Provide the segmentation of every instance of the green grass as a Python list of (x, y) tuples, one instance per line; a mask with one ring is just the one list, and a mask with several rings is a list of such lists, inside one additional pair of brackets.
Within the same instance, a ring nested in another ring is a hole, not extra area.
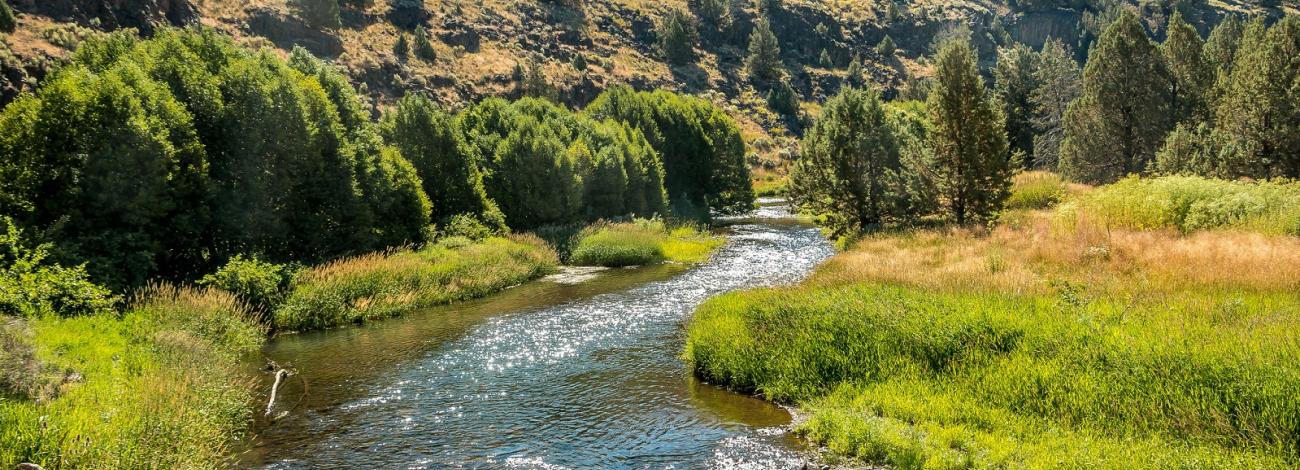
[(1158, 178), (1144, 179), (1133, 177), (1094, 190), (1078, 199), (1061, 207), (1060, 213), (1063, 220), (1076, 223), (1081, 221), (1101, 225), (1145, 230), (1167, 228), (1186, 232), (1214, 229), (1237, 229), (1272, 234), (1300, 235), (1300, 182), (1264, 182), (1256, 183), (1216, 180), (1187, 176), (1167, 176)]
[(572, 265), (618, 267), (655, 264), (666, 261), (685, 263), (696, 263), (706, 261), (712, 252), (722, 244), (723, 239), (706, 234), (691, 225), (669, 229), (664, 222), (657, 220), (639, 220), (626, 223), (597, 223), (585, 229), (578, 234), (568, 261)]
[(1016, 176), (1013, 183), (1011, 195), (1007, 200), (1005, 207), (1009, 209), (1042, 209), (1054, 206), (1062, 201), (1066, 195), (1066, 185), (1062, 178), (1054, 173), (1042, 172), (1026, 172)]
[(241, 434), (250, 418), (251, 382), (237, 372), (240, 358), (260, 345), (266, 333), (232, 295), (221, 292), (158, 287), (150, 289), (120, 317), (114, 313), (67, 318), (50, 315), (31, 321), (35, 354), (46, 369), (58, 372), (57, 393), (34, 400), (11, 397), (0, 400), (0, 468), (12, 468), (19, 462), (33, 462), (48, 468), (217, 468), (228, 462), (228, 445)]
[(948, 292), (873, 284), (856, 284), (830, 288), (769, 289), (724, 295), (702, 306), (689, 326), (686, 356), (700, 377), (780, 401), (803, 404), (812, 416), (798, 430), (840, 453), (903, 468), (1105, 466), (1282, 468), (1300, 461), (1300, 400), (1293, 399), (1300, 386), (1300, 301), (1293, 293), (1223, 292), (1182, 292), (1177, 295), (1083, 301), (1068, 289), (1056, 296), (984, 292)]
[(462, 238), (451, 238), (417, 251), (404, 251), (392, 254), (374, 254), (334, 262), (303, 272), (296, 278), (286, 299), (273, 313), (276, 329), (300, 331), (327, 328), (399, 315), (410, 310), (482, 297), (551, 272), (559, 265), (555, 252), (539, 239), (531, 236), (513, 236), (509, 238), (491, 238), (476, 243)]

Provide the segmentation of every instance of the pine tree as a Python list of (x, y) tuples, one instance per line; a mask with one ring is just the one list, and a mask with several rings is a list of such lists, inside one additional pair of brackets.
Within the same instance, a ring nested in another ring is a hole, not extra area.
[(834, 63), (829, 53), (826, 49), (822, 49), (820, 55), (819, 53), (818, 65), (825, 68), (830, 68), (834, 67)]
[(800, 157), (796, 162), (790, 176), (791, 197), (799, 208), (822, 217), (822, 224), (832, 229), (837, 236), (875, 227), (906, 216), (899, 201), (908, 197), (902, 186), (900, 175), (904, 170), (900, 157), (900, 148), (877, 92), (847, 88), (825, 104), (819, 119), (800, 144)]
[[(1035, 75), (1039, 61), (1038, 54), (1024, 44), (1017, 44), (1010, 48), (1004, 48), (999, 51), (997, 62), (993, 72), (994, 82), (994, 89), (1006, 118), (1006, 131), (1012, 150), (1021, 152), (1027, 156), (1031, 156), (1034, 150), (1033, 145), (1034, 131), (1032, 123), (1034, 112), (1031, 95), (1038, 87), (1038, 80)], [(1029, 159), (1024, 164), (1031, 165), (1033, 161)]]
[(1170, 121), (1175, 124), (1180, 123), (1202, 121), (1208, 118), (1207, 95), (1212, 84), (1211, 67), (1204, 61), (1202, 40), (1195, 28), (1183, 20), (1182, 14), (1176, 10), (1169, 20), (1167, 28), (1167, 37), (1160, 49), (1169, 72)]
[(896, 51), (896, 45), (892, 38), (887, 34), (877, 45), (874, 50), (883, 57), (891, 59)]
[(766, 19), (758, 22), (751, 35), (746, 62), (746, 67), (751, 79), (758, 81), (771, 81), (779, 79), (782, 75), (783, 66), (780, 55), (781, 54), (779, 42)]
[(671, 9), (664, 17), (659, 26), (658, 31), (659, 46), (671, 64), (681, 65), (693, 62), (695, 58), (695, 48), (699, 41), (699, 37), (694, 18), (681, 10)]
[(846, 73), (846, 77), (847, 81), (851, 86), (860, 87), (863, 85), (863, 75), (864, 71), (860, 57), (855, 56), (848, 66)]
[(770, 90), (767, 96), (767, 101), (770, 108), (774, 111), (787, 116), (792, 116), (798, 113), (799, 109), (799, 103), (797, 94), (793, 88), (787, 80), (783, 80)]
[(1064, 137), (1063, 121), (1069, 106), (1081, 93), (1081, 80), (1079, 67), (1072, 54), (1061, 40), (1051, 39), (1044, 46), (1040, 54), (1039, 66), (1033, 75), (1038, 87), (1031, 93), (1030, 99), (1033, 106), (1034, 116), (1032, 122), (1035, 130), (1033, 154), (1035, 167), (1055, 170), (1059, 161), (1060, 147)]
[(1229, 141), (1225, 147), (1233, 150), (1230, 158), (1236, 175), (1259, 178), (1276, 177), (1300, 177), (1300, 92), (1300, 43), (1300, 17), (1288, 16), (1269, 28), (1265, 28), (1262, 19), (1252, 22), (1245, 30), (1235, 62), (1224, 86), (1216, 114), (1218, 128)]
[(1011, 170), (1008, 146), (1001, 113), (989, 97), (979, 73), (975, 53), (968, 41), (956, 39), (942, 45), (935, 59), (935, 86), (929, 97), (928, 107), (932, 123), (931, 144), (936, 162), (943, 202), (957, 224), (964, 224), (972, 220), (984, 220), (996, 214), (1009, 194)]
[(416, 56), (424, 60), (429, 61), (436, 60), (437, 54), (432, 44), (427, 30), (422, 26), (416, 28), (414, 35), (414, 52)]
[(17, 20), (14, 13), (8, 4), (6, 0), (0, 0), (0, 32), (11, 33), (15, 31), (17, 26)]
[(393, 51), (397, 57), (404, 59), (410, 54), (410, 45), (405, 33), (399, 32), (397, 40), (395, 43)]
[(1168, 74), (1163, 59), (1134, 14), (1124, 9), (1104, 32), (1093, 47), (1083, 74), (1083, 89), (1080, 98), (1068, 108), (1065, 120), (1065, 137), (1061, 146), (1060, 167), (1063, 173), (1074, 180), (1092, 183), (1112, 182), (1126, 175), (1144, 172), (1170, 128)]
[(725, 22), (728, 11), (728, 6), (725, 0), (687, 0), (688, 8), (699, 18), (705, 22), (714, 26), (720, 26)]
[(1230, 15), (1218, 24), (1212, 31), (1205, 43), (1203, 50), (1205, 62), (1211, 67), (1215, 76), (1226, 73), (1230, 71), (1242, 37), (1245, 25), (1237, 15)]

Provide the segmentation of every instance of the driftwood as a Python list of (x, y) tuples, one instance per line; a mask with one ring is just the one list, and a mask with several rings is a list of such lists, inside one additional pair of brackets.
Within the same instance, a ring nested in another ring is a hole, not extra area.
[(265, 416), (269, 416), (271, 415), (276, 398), (277, 392), (282, 380), (285, 376), (290, 374), (288, 370), (281, 368), (275, 372), (275, 380), (272, 387), (270, 395), (264, 415)]

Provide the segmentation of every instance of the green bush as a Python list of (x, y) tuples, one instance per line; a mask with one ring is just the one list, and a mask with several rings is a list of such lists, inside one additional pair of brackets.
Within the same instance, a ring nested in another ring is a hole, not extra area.
[(266, 312), (272, 310), (281, 303), (287, 292), (288, 285), (292, 278), (292, 270), (286, 266), (266, 262), (254, 257), (245, 258), (241, 255), (237, 255), (224, 266), (214, 273), (205, 276), (197, 282), (201, 286), (217, 288), (234, 294), (251, 308), (258, 312)]
[(1156, 178), (1130, 177), (1099, 188), (1060, 208), (1060, 215), (1068, 221), (1079, 221), (1145, 230), (1168, 228), (1186, 232), (1199, 230), (1226, 229), (1248, 230), (1271, 234), (1300, 235), (1300, 183), (1283, 181), (1263, 182), (1258, 183), (1216, 180), (1190, 176), (1167, 176)]
[(13, 33), (17, 26), (17, 21), (13, 11), (8, 4), (6, 0), (0, 0), (0, 32)]
[(48, 315), (71, 316), (87, 315), (111, 311), (119, 299), (106, 289), (90, 281), (83, 267), (67, 268), (47, 261), (50, 245), (46, 244), (28, 247), (19, 228), (6, 218), (0, 216), (0, 315), (11, 315), (34, 318)]
[(466, 214), (458, 214), (449, 218), (439, 230), (439, 237), (460, 237), (472, 240), (482, 240), (498, 234), (497, 231), (489, 227), (473, 216)]

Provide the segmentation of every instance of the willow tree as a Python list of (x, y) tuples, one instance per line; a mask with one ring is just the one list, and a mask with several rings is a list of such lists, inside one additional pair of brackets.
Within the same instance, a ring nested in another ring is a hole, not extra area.
[(457, 215), (465, 214), (473, 216), (493, 228), (503, 228), (504, 220), (494, 202), (489, 199), (484, 188), (475, 147), (468, 144), (462, 133), (456, 129), (451, 117), (425, 96), (414, 94), (401, 99), (393, 110), (385, 115), (381, 125), (385, 139), (397, 147), (405, 158), (410, 161), (420, 176), (424, 191), (432, 202), (431, 220), (442, 223)]
[(990, 97), (979, 74), (975, 53), (967, 40), (952, 39), (942, 45), (935, 59), (934, 88), (930, 94), (927, 105), (933, 127), (930, 137), (942, 201), (956, 223), (987, 219), (996, 213), (1009, 195), (1011, 167), (1003, 116)]

